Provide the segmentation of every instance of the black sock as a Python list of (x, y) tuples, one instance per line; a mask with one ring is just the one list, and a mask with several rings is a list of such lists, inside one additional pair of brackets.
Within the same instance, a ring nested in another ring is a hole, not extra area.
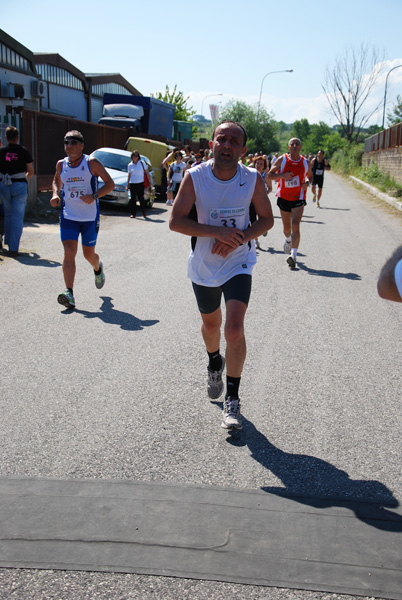
[(70, 291), (73, 296), (73, 288), (68, 288), (67, 287), (68, 291)]
[(95, 275), (100, 275), (102, 271), (102, 270), (101, 266), (98, 271), (94, 270)]
[(222, 358), (220, 354), (219, 347), (218, 350), (212, 353), (208, 352), (209, 360), (209, 368), (213, 371), (217, 371), (221, 368), (222, 364)]
[(238, 398), (239, 388), (241, 378), (239, 376), (238, 378), (227, 376), (227, 386), (226, 397)]

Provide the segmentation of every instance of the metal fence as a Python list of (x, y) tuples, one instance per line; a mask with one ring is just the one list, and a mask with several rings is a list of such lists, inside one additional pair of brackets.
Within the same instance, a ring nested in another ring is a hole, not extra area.
[(50, 189), (57, 161), (65, 156), (63, 142), (65, 133), (70, 130), (77, 129), (83, 134), (85, 142), (85, 152), (89, 154), (98, 148), (104, 146), (122, 148), (127, 138), (127, 130), (108, 127), (64, 117), (55, 116), (33, 111), (23, 110), (23, 128), (22, 143), (31, 152), (34, 162), (34, 169), (37, 176), (37, 185), (38, 191)]
[(64, 136), (67, 131), (77, 129), (83, 134), (85, 142), (85, 153), (89, 154), (101, 147), (123, 148), (128, 137), (132, 136), (141, 137), (162, 141), (169, 145), (180, 147), (184, 144), (190, 144), (193, 151), (197, 151), (201, 148), (209, 146), (207, 140), (203, 140), (199, 143), (187, 139), (180, 142), (153, 135), (140, 134), (128, 128), (117, 128), (39, 112), (24, 109), (22, 119), (22, 144), (31, 152), (34, 162), (34, 170), (37, 177), (37, 191), (51, 190), (51, 184), (54, 174), (57, 161), (65, 156), (63, 142)]
[(394, 148), (402, 145), (402, 123), (399, 123), (374, 135), (370, 137), (365, 140), (365, 153), (367, 153), (390, 148)]

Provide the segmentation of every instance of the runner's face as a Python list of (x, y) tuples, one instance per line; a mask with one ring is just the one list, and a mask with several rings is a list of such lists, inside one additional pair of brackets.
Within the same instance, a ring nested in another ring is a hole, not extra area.
[(64, 146), (65, 152), (70, 160), (71, 161), (73, 161), (80, 157), (83, 154), (84, 144), (79, 142), (76, 140), (69, 140), (69, 143), (64, 142)]
[(323, 160), (324, 154), (323, 152), (318, 152), (317, 155), (318, 160), (321, 162)]
[(264, 161), (260, 159), (261, 160), (257, 160), (255, 164), (255, 169), (256, 167), (257, 171), (261, 173), (263, 171), (264, 167)]
[(289, 145), (288, 147), (291, 154), (294, 155), (298, 155), (300, 154), (301, 146), (301, 141), (296, 138), (294, 138), (290, 140)]
[(246, 149), (243, 145), (244, 134), (241, 128), (233, 124), (222, 124), (216, 129), (214, 139), (210, 142), (210, 146), (213, 152), (213, 157), (217, 166), (224, 167), (230, 167), (237, 166), (240, 156), (244, 153)]

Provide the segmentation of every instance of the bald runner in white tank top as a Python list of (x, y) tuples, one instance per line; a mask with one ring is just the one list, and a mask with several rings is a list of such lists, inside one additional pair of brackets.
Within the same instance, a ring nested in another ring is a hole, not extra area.
[[(258, 172), (254, 169), (250, 169), (239, 163), (236, 174), (232, 179), (225, 181), (216, 178), (212, 171), (213, 160), (194, 167), (188, 171), (192, 179), (196, 196), (195, 205), (199, 223), (210, 225), (234, 227), (244, 231), (249, 225), (249, 207), (254, 193)], [(200, 237), (196, 239), (195, 247), (190, 254), (188, 264), (188, 276), (193, 283), (208, 287), (219, 287), (235, 276), (241, 274), (251, 274), (256, 261), (255, 245), (253, 240), (238, 247), (225, 258), (211, 252), (215, 239), (210, 237)]]

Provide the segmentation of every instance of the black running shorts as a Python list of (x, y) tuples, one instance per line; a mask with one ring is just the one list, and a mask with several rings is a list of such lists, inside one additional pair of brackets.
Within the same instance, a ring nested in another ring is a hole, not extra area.
[(232, 299), (240, 301), (244, 303), (248, 306), (251, 291), (252, 277), (250, 274), (238, 274), (219, 287), (210, 287), (198, 285), (192, 282), (193, 288), (200, 313), (205, 314), (210, 314), (214, 312), (220, 307), (222, 292), (226, 303)]
[(315, 186), (313, 185), (319, 186), (317, 187), (321, 189), (323, 188), (323, 184), (324, 178), (323, 176), (315, 176), (314, 175), (312, 185)]
[(278, 197), (277, 201), (277, 205), (280, 209), (281, 210), (285, 212), (291, 212), (294, 208), (307, 205), (305, 200), (301, 200), (289, 201), (285, 199)]

